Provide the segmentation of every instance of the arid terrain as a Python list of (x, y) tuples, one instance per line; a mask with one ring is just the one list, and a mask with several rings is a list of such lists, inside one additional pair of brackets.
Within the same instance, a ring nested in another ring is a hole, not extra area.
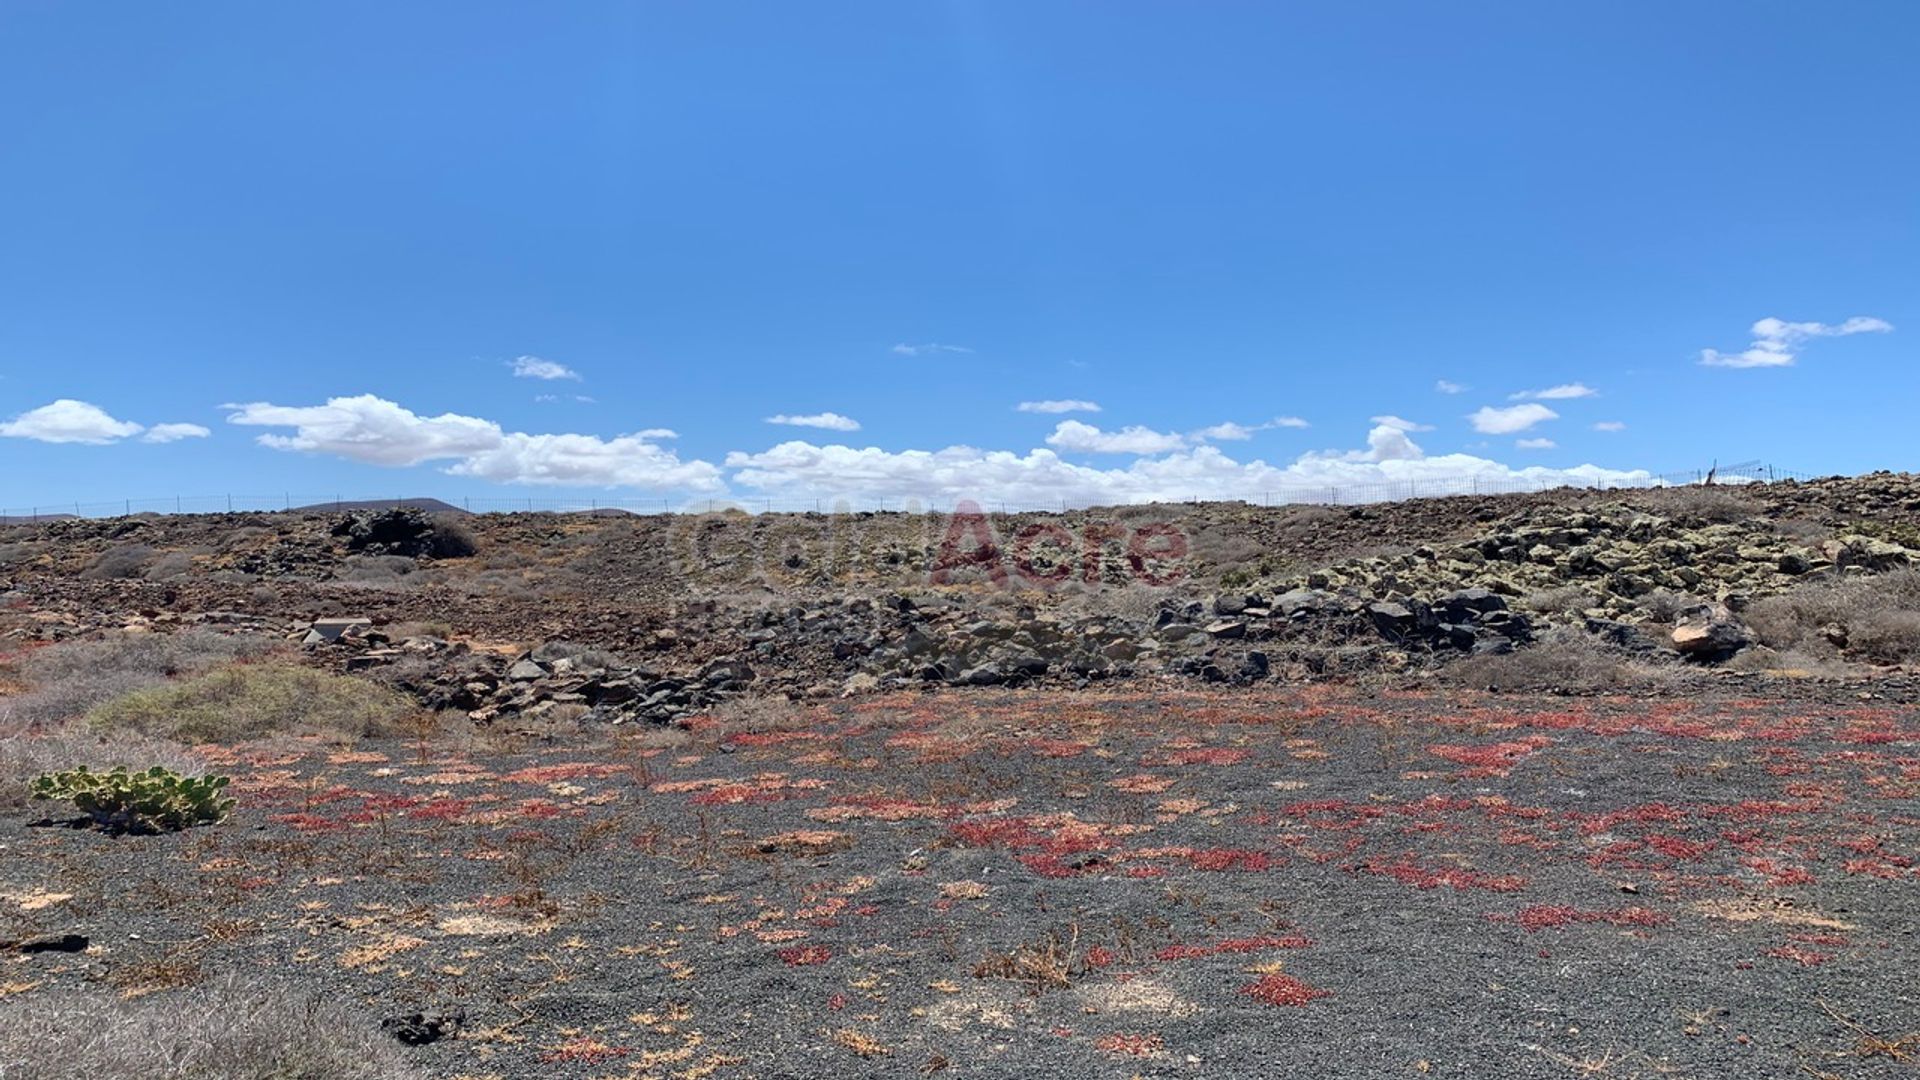
[[(454, 515), (382, 510), (51, 521), (0, 526), (0, 1076), (457, 1077), (1888, 1077), (1920, 1068), (1920, 477), (1882, 474), (1804, 484), (1451, 498), (1359, 507), (1142, 506), (1046, 515)], [(230, 776), (230, 816), (158, 833), (98, 828), (70, 804), (28, 798), (33, 777), (83, 764)]]

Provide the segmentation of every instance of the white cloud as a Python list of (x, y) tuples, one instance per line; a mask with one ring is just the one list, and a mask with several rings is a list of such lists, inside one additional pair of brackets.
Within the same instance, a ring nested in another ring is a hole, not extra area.
[(975, 350), (966, 347), (936, 343), (916, 344), (900, 343), (893, 346), (890, 351), (897, 356), (914, 357), (943, 353), (970, 354)]
[(1597, 395), (1597, 391), (1578, 382), (1536, 390), (1522, 391), (1510, 395), (1508, 400), (1558, 400), (1583, 398)]
[(1229, 421), (1203, 428), (1193, 434), (1197, 440), (1231, 441), (1242, 441), (1251, 439), (1255, 432), (1254, 428)]
[(1436, 429), (1431, 425), (1418, 423), (1389, 414), (1375, 416), (1371, 418), (1373, 424), (1395, 428), (1404, 431), (1431, 431)]
[(1058, 400), (1024, 401), (1015, 406), (1017, 411), (1028, 413), (1057, 414), (1079, 411), (1096, 413), (1102, 411), (1098, 404), (1090, 401), (1075, 399), (1060, 399)]
[(1302, 418), (1291, 416), (1281, 416), (1260, 424), (1245, 425), (1230, 421), (1209, 426), (1192, 433), (1191, 437), (1194, 442), (1217, 441), (1242, 441), (1250, 439), (1258, 432), (1278, 428), (1306, 428), (1311, 425)]
[(1435, 391), (1444, 394), (1460, 394), (1469, 388), (1462, 384), (1445, 379), (1438, 379), (1434, 387)]
[(233, 404), (227, 421), (238, 425), (294, 428), (292, 435), (262, 434), (257, 441), (273, 449), (329, 454), (364, 463), (397, 467), (413, 466), (428, 461), (461, 458), (496, 449), (504, 439), (500, 426), (490, 421), (449, 413), (425, 418), (388, 400), (365, 394), (352, 397), (332, 398), (323, 406), (289, 407), (265, 403)]
[(1541, 422), (1558, 418), (1558, 414), (1545, 406), (1533, 403), (1500, 408), (1484, 406), (1469, 416), (1475, 430), (1484, 434), (1511, 434), (1526, 430)]
[(1176, 450), (1186, 445), (1186, 438), (1180, 434), (1157, 432), (1142, 426), (1130, 426), (1110, 432), (1082, 422), (1069, 420), (1059, 423), (1045, 441), (1063, 450), (1076, 452), (1151, 455)]
[(50, 443), (74, 443), (104, 445), (139, 434), (145, 428), (141, 424), (119, 420), (91, 403), (63, 398), (23, 413), (0, 425), (0, 436), (29, 439)]
[(1751, 327), (1753, 340), (1749, 348), (1741, 352), (1729, 354), (1710, 348), (1702, 350), (1700, 363), (1707, 366), (1734, 368), (1780, 367), (1793, 365), (1801, 348), (1809, 338), (1847, 336), (1860, 333), (1885, 333), (1894, 330), (1889, 322), (1875, 317), (1855, 316), (1837, 325), (1814, 322), (1790, 322), (1770, 317), (1758, 320)]
[(1465, 453), (1426, 457), (1402, 429), (1380, 425), (1368, 434), (1369, 449), (1308, 454), (1285, 466), (1235, 461), (1213, 446), (1192, 447), (1112, 468), (1075, 465), (1047, 448), (1020, 453), (955, 446), (936, 451), (820, 446), (794, 440), (758, 453), (732, 452), (725, 460), (736, 484), (775, 495), (849, 496), (864, 499), (925, 499), (940, 503), (972, 498), (986, 505), (1091, 505), (1190, 499), (1328, 498), (1338, 489), (1342, 498), (1387, 498), (1415, 491), (1427, 494), (1573, 485), (1648, 483), (1649, 474), (1583, 465), (1572, 469), (1516, 468)]
[(426, 418), (385, 399), (368, 394), (331, 399), (323, 406), (290, 407), (266, 403), (231, 405), (230, 424), (292, 428), (292, 434), (262, 434), (257, 441), (273, 449), (325, 454), (367, 464), (402, 467), (437, 461), (449, 463), (444, 472), (515, 484), (625, 486), (656, 489), (712, 491), (722, 489), (720, 469), (704, 461), (681, 461), (673, 451), (654, 445), (652, 439), (668, 435), (657, 429), (606, 439), (593, 435), (508, 433), (492, 421), (450, 413)]
[(164, 423), (155, 425), (148, 429), (142, 438), (143, 443), (168, 443), (184, 439), (209, 437), (211, 433), (209, 429), (201, 425), (190, 423)]
[(520, 356), (509, 362), (513, 376), (546, 380), (581, 380), (582, 376), (575, 371), (560, 363), (533, 356)]
[(1523, 438), (1516, 441), (1515, 445), (1518, 449), (1527, 450), (1544, 450), (1557, 448), (1557, 444), (1554, 440), (1547, 438)]
[(719, 469), (704, 461), (681, 461), (673, 451), (651, 443), (643, 434), (622, 435), (609, 439), (579, 434), (541, 434), (505, 433), (496, 448), (466, 456), (444, 470), (452, 475), (469, 476), (505, 484), (632, 487), (659, 490), (721, 490)]
[(858, 431), (861, 426), (856, 420), (833, 412), (823, 412), (818, 414), (798, 415), (781, 414), (765, 418), (766, 423), (781, 425), (820, 428), (839, 431)]
[(1623, 422), (1619, 421), (1599, 421), (1592, 425), (1593, 430), (1601, 432), (1618, 432), (1626, 429), (1627, 425)]
[(1424, 455), (1423, 449), (1413, 442), (1405, 428), (1387, 424), (1380, 424), (1371, 429), (1368, 436), (1368, 450), (1355, 460), (1375, 462), (1403, 460), (1408, 461), (1423, 459)]

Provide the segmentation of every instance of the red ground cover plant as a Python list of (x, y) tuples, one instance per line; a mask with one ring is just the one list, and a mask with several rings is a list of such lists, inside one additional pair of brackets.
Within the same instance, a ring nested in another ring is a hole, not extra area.
[(790, 966), (813, 966), (827, 963), (832, 957), (832, 951), (823, 945), (793, 947), (779, 950), (778, 955), (782, 962)]
[(582, 778), (603, 778), (630, 770), (625, 766), (597, 763), (577, 762), (528, 767), (503, 775), (500, 779), (510, 782), (542, 785)]
[(1214, 848), (1193, 851), (1187, 857), (1192, 866), (1197, 870), (1213, 872), (1237, 871), (1244, 872), (1259, 872), (1267, 870), (1283, 861), (1275, 858), (1268, 852), (1248, 849)]
[(1640, 907), (1632, 907), (1610, 910), (1587, 910), (1565, 905), (1542, 904), (1523, 907), (1512, 916), (1493, 914), (1487, 917), (1494, 921), (1512, 921), (1530, 933), (1577, 924), (1603, 924), (1612, 926), (1649, 928), (1669, 922), (1666, 915)]
[(1764, 955), (1775, 958), (1791, 960), (1808, 967), (1820, 966), (1833, 958), (1833, 954), (1787, 945), (1766, 949)]
[(1429, 752), (1436, 756), (1468, 767), (1464, 775), (1471, 778), (1482, 778), (1508, 775), (1512, 768), (1539, 750), (1552, 744), (1553, 740), (1545, 736), (1529, 736), (1521, 740), (1501, 742), (1484, 746), (1463, 746), (1447, 744), (1435, 744), (1428, 747)]
[(1208, 944), (1175, 944), (1164, 947), (1156, 955), (1157, 959), (1168, 962), (1216, 955), (1239, 954), (1270, 949), (1299, 949), (1311, 947), (1313, 941), (1301, 935), (1288, 935), (1227, 939)]
[(1331, 992), (1310, 985), (1296, 978), (1284, 974), (1270, 973), (1239, 988), (1240, 993), (1270, 1006), (1301, 1007), (1317, 999), (1331, 996)]
[(1243, 749), (1215, 748), (1192, 748), (1151, 752), (1142, 757), (1141, 764), (1145, 766), (1186, 766), (1190, 765), (1227, 766), (1238, 764), (1251, 758), (1251, 751)]
[(1165, 1045), (1164, 1039), (1160, 1036), (1128, 1033), (1113, 1033), (1096, 1039), (1094, 1046), (1101, 1051), (1118, 1056), (1131, 1056), (1140, 1057), (1149, 1056), (1163, 1050)]

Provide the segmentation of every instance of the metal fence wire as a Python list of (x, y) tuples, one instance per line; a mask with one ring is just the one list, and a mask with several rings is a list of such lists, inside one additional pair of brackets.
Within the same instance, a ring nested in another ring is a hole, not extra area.
[[(1070, 500), (997, 499), (989, 493), (970, 498), (877, 497), (841, 494), (797, 496), (600, 497), (466, 496), (445, 499), (398, 496), (284, 493), (188, 495), (0, 507), (0, 522), (13, 523), (73, 518), (106, 518), (144, 514), (206, 514), (285, 511), (338, 512), (350, 509), (405, 506), (476, 513), (570, 513), (695, 514), (735, 511), (751, 513), (839, 513), (888, 512), (946, 514), (965, 504), (990, 513), (1061, 512), (1104, 504)], [(1468, 476), (1367, 484), (1286, 486), (1242, 493), (1236, 498), (1211, 494), (1157, 502), (1237, 502), (1265, 506), (1296, 504), (1351, 505), (1443, 496), (1530, 493), (1566, 487), (1608, 490), (1666, 487), (1708, 483), (1732, 485), (1812, 480), (1818, 477), (1755, 463), (1653, 475), (1637, 483), (1601, 482), (1580, 485), (1562, 477), (1549, 481), (1518, 477), (1486, 478)]]

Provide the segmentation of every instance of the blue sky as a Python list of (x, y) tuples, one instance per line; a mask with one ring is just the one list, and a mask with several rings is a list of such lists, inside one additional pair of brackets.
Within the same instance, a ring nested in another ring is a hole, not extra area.
[[(1285, 484), (1678, 469), (1749, 457), (1816, 472), (1914, 467), (1920, 270), (1918, 7), (1908, 3), (1327, 4), (962, 3), (162, 4), (115, 7), (13, 0), (0, 16), (0, 405), (1, 505), (219, 492), (650, 497), (838, 493), (1090, 501), (1247, 493)], [(1020, 402), (1091, 402), (1099, 411), (1019, 411)]]

